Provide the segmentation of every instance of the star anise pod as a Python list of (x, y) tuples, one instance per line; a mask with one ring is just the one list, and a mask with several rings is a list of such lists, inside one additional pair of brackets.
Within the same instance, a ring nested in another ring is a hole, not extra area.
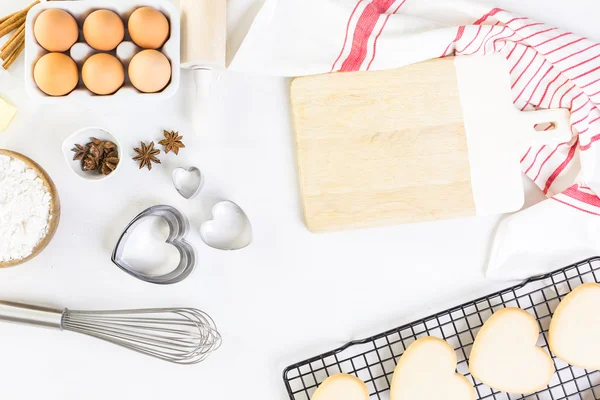
[(106, 154), (107, 154), (111, 153), (117, 149), (117, 145), (114, 143), (109, 141), (105, 141), (104, 143), (103, 141), (103, 146), (105, 153)]
[(90, 137), (90, 143), (86, 144), (89, 146), (92, 144), (99, 146), (103, 144), (103, 141), (93, 137)]
[(96, 138), (90, 137), (90, 142), (86, 144), (87, 149), (92, 149), (92, 148), (96, 149), (93, 154), (98, 156), (96, 157), (98, 157), (103, 154), (104, 154), (104, 143), (103, 141)]
[(82, 163), (82, 170), (85, 171), (91, 171), (97, 169), (98, 165), (98, 159), (92, 155), (88, 154), (83, 158)]
[(145, 165), (150, 171), (152, 168), (152, 162), (160, 164), (162, 162), (155, 156), (160, 154), (160, 150), (154, 148), (154, 142), (152, 142), (147, 147), (145, 143), (141, 142), (141, 148), (134, 148), (134, 150), (138, 155), (132, 159), (140, 163), (139, 169), (142, 169)]
[(158, 142), (161, 146), (162, 144), (165, 148), (165, 153), (172, 151), (178, 156), (179, 149), (186, 147), (182, 142), (183, 136), (180, 136), (178, 132), (173, 131), (169, 132), (165, 130), (164, 135), (165, 139)]
[(113, 172), (116, 168), (119, 162), (118, 151), (112, 151), (105, 156), (102, 160), (100, 164), (99, 171), (104, 175), (108, 175)]
[(92, 144), (88, 146), (88, 153), (92, 156), (99, 161), (100, 159), (104, 154), (104, 150), (102, 146), (103, 145), (100, 145)]
[(99, 139), (92, 137), (91, 136), (89, 144), (88, 142), (86, 146), (89, 148), (91, 148), (95, 146), (99, 149), (101, 153), (107, 154), (117, 148), (116, 144), (110, 141), (103, 141)]
[(83, 158), (87, 155), (88, 149), (85, 147), (78, 144), (75, 144), (75, 147), (71, 150), (76, 153), (75, 154), (73, 158), (73, 160), (77, 161), (79, 160), (83, 160)]

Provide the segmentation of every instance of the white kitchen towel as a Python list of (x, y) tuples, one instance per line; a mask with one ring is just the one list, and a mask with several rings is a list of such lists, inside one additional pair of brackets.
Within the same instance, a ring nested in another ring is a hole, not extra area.
[[(600, 153), (600, 45), (585, 38), (504, 10), (464, 1), (427, 0), (267, 0), (229, 68), (285, 76), (297, 76), (339, 71), (373, 70), (393, 68), (428, 59), (451, 55), (484, 55), (499, 52), (509, 60), (514, 104), (519, 110), (533, 110), (539, 108), (570, 108), (573, 139), (558, 145), (533, 146), (521, 155), (522, 169), (550, 199), (512, 217), (499, 226), (488, 270), (495, 277), (521, 278), (546, 271), (553, 256), (552, 240), (561, 235), (569, 236), (569, 231), (596, 232), (600, 224), (600, 171), (598, 164)], [(578, 234), (578, 241), (568, 240), (563, 251), (586, 255), (600, 254), (600, 237), (584, 237)], [(533, 268), (514, 268), (516, 254), (540, 255)], [(516, 231), (537, 225), (529, 235), (516, 235)], [(573, 212), (579, 216), (575, 219), (569, 219)]]

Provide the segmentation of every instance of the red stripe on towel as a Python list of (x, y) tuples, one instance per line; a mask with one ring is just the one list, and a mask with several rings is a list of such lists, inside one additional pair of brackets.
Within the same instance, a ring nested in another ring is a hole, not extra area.
[(574, 185), (562, 192), (562, 194), (587, 204), (600, 207), (600, 199), (598, 196), (587, 193), (581, 191)]
[(568, 203), (560, 200), (556, 198), (552, 197), (551, 199), (568, 206), (576, 209), (583, 212), (593, 215), (600, 216), (600, 214), (589, 211)]
[(555, 180), (563, 171), (571, 161), (574, 157), (577, 146), (577, 141), (571, 148), (566, 158), (559, 166), (550, 176), (546, 182), (543, 191), (544, 194), (547, 194), (551, 186)]
[(560, 147), (566, 144), (566, 142), (558, 145), (544, 160), (540, 166), (540, 167), (534, 179), (532, 180), (535, 182), (539, 176), (544, 166), (547, 162), (556, 152)]
[(398, 11), (406, 1), (407, 0), (403, 0), (394, 11), (390, 14), (388, 14), (379, 32), (375, 38), (374, 41), (373, 50), (373, 54), (371, 59), (366, 69), (369, 70), (371, 65), (373, 62), (375, 58), (377, 49), (377, 42), (383, 31), (389, 19), (392, 15), (397, 13)]
[[(550, 51), (546, 53), (542, 53), (542, 55), (546, 56), (551, 54), (555, 52), (563, 49), (567, 47), (585, 40), (585, 38), (580, 38), (569, 43), (565, 44)], [(563, 60), (558, 61), (559, 62)]]
[(590, 143), (586, 144), (588, 145), (580, 146), (580, 151), (586, 151), (590, 149), (594, 143), (600, 140), (600, 134), (597, 134), (590, 139)]
[[(531, 47), (525, 47), (525, 49), (523, 53), (519, 58), (515, 64), (513, 66), (509, 72), (511, 75), (514, 71), (514, 70), (523, 58), (527, 52), (530, 48)], [(517, 47), (515, 44), (515, 48)], [(509, 55), (510, 57), (510, 54)], [(535, 55), (534, 56), (535, 58)]]
[[(543, 62), (538, 69), (523, 88), (517, 97), (514, 99), (513, 103), (515, 103), (516, 104), (518, 100), (524, 92), (529, 85), (534, 79), (544, 66)], [(522, 111), (523, 111), (525, 107), (529, 104), (529, 102), (535, 93), (535, 91), (539, 85), (540, 81), (542, 80), (539, 80), (528, 101), (525, 105), (521, 110)], [(547, 74), (550, 70), (550, 68), (546, 73), (541, 79), (543, 79)]]
[(342, 48), (337, 58), (333, 64), (331, 68), (330, 72), (333, 72), (337, 63), (340, 59), (346, 47), (347, 41), (349, 34), (349, 30), (352, 19), (357, 10), (359, 6), (364, 0), (359, 0), (353, 10), (349, 18), (347, 23), (344, 41)]
[(597, 92), (593, 94), (589, 95), (589, 97), (593, 97), (599, 94), (600, 94), (600, 91)]
[(574, 52), (567, 56), (561, 59), (556, 61), (555, 63), (558, 63), (570, 58), (571, 57), (585, 52), (599, 45), (600, 45), (600, 43), (598, 43), (590, 46), (584, 49)]
[(598, 59), (600, 56), (600, 55), (595, 55), (595, 56), (591, 58), (574, 65), (571, 66), (563, 70), (563, 72), (566, 72), (573, 69), (585, 64), (594, 60)]
[(535, 45), (535, 47), (538, 47), (548, 43), (562, 37), (572, 34), (571, 32), (567, 32), (562, 34), (561, 34), (549, 39), (545, 41)]
[(541, 31), (539, 31), (531, 35), (520, 39), (515, 41), (515, 43), (521, 42), (522, 41), (527, 40), (537, 35), (548, 32), (554, 30), (558, 29), (556, 28), (551, 28)]
[(526, 25), (514, 30), (516, 32), (520, 31), (521, 30), (529, 27), (543, 25), (543, 23), (539, 23), (539, 22), (537, 23), (533, 23)]
[(559, 101), (559, 108), (562, 107), (562, 102), (564, 98), (571, 90), (575, 88), (575, 85), (572, 86), (564, 93)]
[(358, 20), (354, 33), (352, 47), (350, 53), (346, 59), (342, 64), (340, 71), (358, 71), (366, 58), (367, 52), (368, 42), (381, 15), (386, 12), (393, 4), (396, 0), (374, 0), (366, 6)]
[(517, 17), (519, 18), (514, 18), (507, 22), (506, 25), (507, 25), (515, 21), (519, 20), (528, 19), (525, 17)]
[(525, 154), (520, 161), (520, 163), (522, 163), (530, 152), (532, 148), (533, 147), (529, 147), (529, 148)]
[[(497, 37), (499, 36), (509, 27), (505, 26), (504, 26), (501, 31), (500, 30), (497, 34), (493, 35), (486, 40), (484, 46), (484, 55), (486, 54), (485, 47), (490, 40), (492, 40), (492, 38), (496, 38), (493, 40), (493, 44), (494, 52), (496, 52), (497, 51), (495, 47), (496, 43), (501, 39), (505, 39), (511, 36), (509, 36), (502, 38)], [(476, 50), (479, 51), (479, 50), (480, 49)]]
[(499, 12), (504, 10), (499, 8), (495, 8), (493, 9), (474, 22), (474, 25), (478, 25), (483, 23), (484, 22), (491, 16), (493, 16)]
[(572, 114), (574, 114), (579, 111), (591, 102), (592, 101), (588, 99), (587, 102), (586, 102), (582, 105), (576, 109), (571, 111)]
[[(511, 89), (515, 89), (514, 88), (521, 78), (527, 71), (532, 64), (535, 59), (537, 58), (538, 54), (537, 52), (534, 52), (533, 58), (531, 59), (529, 63), (517, 78), (513, 83), (511, 87)], [(518, 61), (513, 68), (513, 70), (519, 63)], [(512, 74), (512, 69), (511, 72)]]
[[(551, 107), (554, 97), (559, 91), (559, 90), (569, 82), (568, 80), (564, 80), (566, 81), (556, 89), (553, 94), (551, 98), (549, 103), (549, 107)], [(560, 103), (559, 101), (559, 105), (560, 107)]]
[(474, 41), (478, 38), (481, 31), (481, 26), (482, 25), (478, 26), (478, 30), (474, 37), (473, 38), (467, 45), (466, 47), (461, 50), (456, 49), (457, 54), (458, 53), (461, 53), (465, 51)]
[(457, 33), (455, 39), (451, 42), (448, 45), (443, 53), (440, 57), (442, 57), (446, 56), (448, 51), (452, 45), (462, 38), (463, 33), (464, 35), (465, 28), (466, 27), (462, 26), (457, 29)]
[(595, 80), (580, 87), (582, 88), (580, 89), (584, 89), (600, 81), (600, 78), (599, 78)]
[[(514, 52), (517, 48), (518, 46), (515, 44), (512, 49), (507, 56), (506, 59), (509, 60)], [(528, 48), (525, 48), (525, 52), (527, 49)], [(512, 37), (514, 34), (513, 32), (513, 35), (511, 35)], [(509, 35), (509, 39), (510, 37)]]
[[(550, 82), (548, 84), (546, 87), (544, 92), (538, 104), (540, 107), (544, 99), (548, 93), (548, 91), (551, 85), (559, 79), (560, 75), (560, 73), (558, 73), (556, 77)], [(551, 104), (551, 99), (549, 104)], [(566, 82), (562, 84), (566, 84)], [(549, 69), (552, 70), (553, 68)], [(550, 107), (550, 106), (551, 105), (547, 106)]]
[(600, 69), (600, 66), (599, 66), (595, 68), (594, 68), (583, 73), (573, 78), (572, 80), (575, 80), (581, 78), (590, 74), (591, 73), (596, 71)]
[[(487, 43), (492, 37), (497, 36), (501, 33), (507, 28), (505, 27), (504, 26), (503, 30), (496, 34), (489, 37), (490, 35), (493, 31), (493, 27), (499, 25), (499, 22), (495, 22), (497, 23), (493, 25), (492, 26), (489, 31), (483, 39), (478, 48), (474, 51), (468, 54), (472, 55), (478, 53), (480, 49), (485, 45), (483, 44), (487, 45)], [(484, 55), (485, 53), (485, 48), (484, 50)]]
[(529, 167), (525, 172), (525, 174), (529, 174), (528, 173), (535, 164), (539, 155), (541, 152), (546, 146), (544, 144), (538, 151), (535, 156), (534, 159)]

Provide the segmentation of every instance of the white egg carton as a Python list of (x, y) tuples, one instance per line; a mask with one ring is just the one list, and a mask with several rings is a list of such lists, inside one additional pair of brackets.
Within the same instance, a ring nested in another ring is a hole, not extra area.
[[(43, 103), (64, 104), (74, 104), (87, 103), (100, 104), (104, 103), (119, 104), (128, 104), (132, 101), (143, 99), (162, 100), (170, 97), (178, 90), (180, 79), (180, 18), (178, 9), (168, 0), (87, 0), (83, 1), (58, 1), (42, 2), (31, 9), (27, 15), (25, 41), (25, 83), (27, 91), (33, 99)], [(78, 41), (71, 50), (65, 53), (74, 59), (79, 68), (80, 79), (77, 87), (70, 94), (60, 97), (55, 97), (47, 95), (38, 88), (33, 78), (33, 72), (35, 64), (42, 56), (48, 53), (37, 41), (34, 34), (34, 25), (37, 18), (45, 9), (63, 9), (68, 12), (77, 20), (80, 32)], [(152, 7), (162, 12), (170, 22), (170, 36), (168, 40), (160, 50), (170, 60), (172, 72), (170, 83), (159, 93), (142, 93), (130, 84), (127, 71), (129, 62), (135, 53), (142, 50), (133, 44), (127, 30), (127, 22), (131, 14), (138, 8), (144, 6)], [(82, 28), (85, 18), (95, 10), (108, 9), (120, 15), (123, 20), (126, 30), (124, 42), (116, 49), (108, 53), (116, 56), (124, 64), (125, 72), (125, 83), (115, 94), (104, 96), (96, 95), (88, 90), (84, 85), (81, 79), (81, 69), (86, 59), (90, 56), (100, 52), (89, 48), (83, 37)]]

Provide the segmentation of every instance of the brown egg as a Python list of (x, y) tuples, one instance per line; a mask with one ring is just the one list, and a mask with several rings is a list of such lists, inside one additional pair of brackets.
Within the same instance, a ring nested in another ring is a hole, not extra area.
[(71, 92), (77, 86), (79, 77), (77, 65), (71, 58), (61, 53), (48, 53), (39, 59), (34, 66), (34, 80), (39, 88), (45, 93), (51, 96), (63, 96)]
[(146, 93), (155, 93), (160, 91), (166, 87), (171, 78), (171, 66), (169, 61), (163, 54), (156, 50), (144, 50), (134, 56), (129, 65), (128, 71), (130, 80), (134, 87), (140, 91)]
[(140, 47), (146, 49), (158, 49), (162, 47), (169, 37), (169, 23), (164, 14), (154, 8), (148, 7), (141, 7), (134, 11), (130, 17), (128, 23), (128, 27), (129, 33), (133, 41)]
[(77, 41), (79, 33), (79, 29), (76, 21), (73, 16), (67, 12), (59, 9), (48, 9), (39, 14), (34, 23), (34, 35), (38, 43), (47, 50), (53, 52), (63, 52), (69, 50)]
[(94, 49), (102, 51), (110, 51), (114, 49), (123, 41), (125, 32), (124, 24), (118, 14), (108, 10), (98, 10), (91, 13), (85, 20), (83, 26), (83, 32), (86, 42)]
[(98, 95), (108, 95), (117, 91), (124, 84), (124, 68), (120, 61), (115, 57), (109, 54), (104, 53), (100, 53), (94, 55), (87, 59), (82, 68), (82, 79), (86, 87), (92, 92)]

